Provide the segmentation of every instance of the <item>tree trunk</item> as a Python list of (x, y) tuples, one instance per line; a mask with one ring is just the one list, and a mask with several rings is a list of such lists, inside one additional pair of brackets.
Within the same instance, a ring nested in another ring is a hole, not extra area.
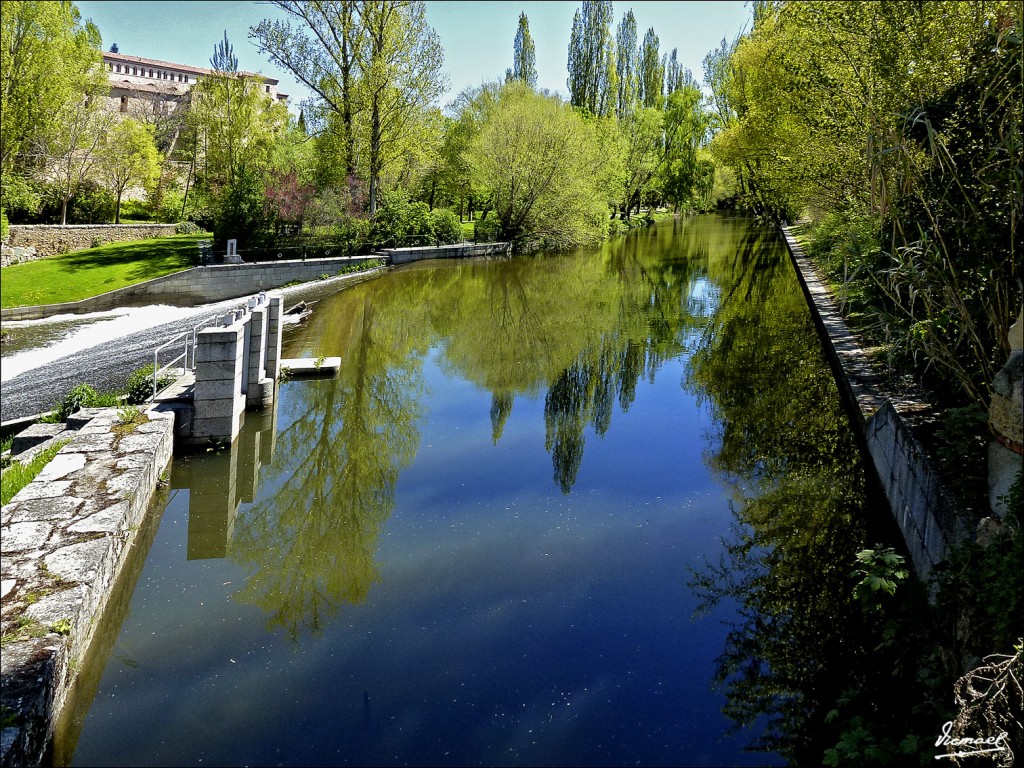
[(120, 225), (120, 217), (121, 203), (123, 190), (119, 189), (117, 196), (117, 200), (115, 212), (115, 224)]

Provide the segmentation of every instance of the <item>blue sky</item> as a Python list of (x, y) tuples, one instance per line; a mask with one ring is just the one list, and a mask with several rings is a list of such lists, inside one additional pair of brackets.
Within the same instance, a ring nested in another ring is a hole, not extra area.
[[(299, 103), (309, 93), (288, 74), (272, 65), (248, 39), (248, 30), (264, 18), (284, 18), (284, 14), (269, 3), (220, 0), (212, 2), (113, 0), (80, 0), (76, 3), (84, 19), (91, 19), (101, 31), (105, 51), (116, 41), (121, 53), (197, 66), (208, 66), (214, 48), (226, 30), (241, 68), (280, 79), (279, 89), (291, 96), (290, 107), (297, 114)], [(572, 19), (579, 2), (482, 2), (427, 0), (427, 15), (445, 50), (445, 69), (450, 85), (443, 102), (452, 100), (463, 88), (502, 78), (512, 59), (512, 49), (520, 12), (525, 10), (536, 46), (539, 87), (566, 93), (566, 62)], [(664, 53), (678, 47), (680, 59), (701, 80), (701, 59), (724, 38), (731, 39), (749, 24), (750, 10), (742, 0), (719, 0), (712, 2), (676, 2), (646, 0), (614, 3), (615, 23), (632, 7), (641, 40), (648, 27), (654, 26)]]

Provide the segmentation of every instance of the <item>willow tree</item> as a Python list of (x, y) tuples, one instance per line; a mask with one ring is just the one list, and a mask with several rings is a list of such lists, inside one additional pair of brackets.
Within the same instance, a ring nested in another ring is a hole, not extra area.
[(566, 247), (601, 240), (607, 233), (607, 191), (599, 189), (603, 162), (593, 129), (576, 111), (556, 98), (535, 93), (523, 83), (513, 82), (504, 85), (467, 153), (478, 182), (489, 190), (499, 227), (499, 237), (519, 245), (537, 242), (553, 247)]

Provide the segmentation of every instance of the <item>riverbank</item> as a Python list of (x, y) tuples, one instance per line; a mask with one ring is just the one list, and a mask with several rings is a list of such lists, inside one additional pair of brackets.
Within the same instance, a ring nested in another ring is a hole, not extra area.
[(781, 227), (784, 238), (842, 396), (866, 455), (870, 458), (895, 519), (902, 532), (916, 573), (923, 580), (927, 580), (935, 566), (944, 560), (952, 548), (968, 540), (970, 532), (951, 495), (915, 433), (915, 428), (937, 417), (934, 406), (916, 396), (892, 393), (872, 366), (869, 355), (846, 325), (834, 296), (788, 227)]
[(52, 737), (54, 724), (63, 708), (112, 593), (173, 453), (174, 415), (169, 411), (107, 408), (82, 411), (68, 420), (67, 428), (51, 440), (66, 441), (42, 472), (2, 507), (2, 682), (3, 731), (0, 760), (4, 766), (41, 764)]

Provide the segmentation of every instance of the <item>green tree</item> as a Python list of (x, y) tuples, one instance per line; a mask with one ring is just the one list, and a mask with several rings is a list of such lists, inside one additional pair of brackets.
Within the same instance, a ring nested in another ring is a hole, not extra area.
[(616, 116), (621, 120), (632, 114), (637, 105), (639, 88), (639, 51), (637, 40), (636, 21), (631, 9), (624, 14), (617, 28), (616, 41), (616, 62), (617, 84)]
[(665, 68), (660, 59), (660, 41), (653, 27), (647, 30), (640, 50), (639, 73), (639, 101), (646, 108), (661, 108), (663, 99), (664, 73)]
[(525, 12), (521, 12), (519, 19), (517, 32), (514, 41), (514, 49), (513, 66), (511, 72), (512, 79), (519, 80), (525, 83), (532, 88), (536, 88), (538, 77), (536, 66), (536, 56), (535, 45), (529, 29), (528, 19)]
[(417, 115), (425, 110), (444, 89), (442, 70), (443, 51), (436, 33), (426, 22), (423, 2), (396, 3), (385, 0), (368, 0), (361, 7), (361, 20), (366, 33), (367, 45), (356, 54), (362, 74), (359, 84), (360, 97), (366, 108), (369, 190), (369, 215), (375, 214), (381, 172), (389, 161), (389, 151), (410, 137)]
[(60, 119), (76, 108), (86, 92), (95, 99), (102, 96), (106, 81), (101, 65), (99, 30), (89, 21), (83, 23), (75, 3), (12, 0), (4, 3), (0, 20), (0, 177), (4, 206), (35, 209), (39, 197), (28, 180), (36, 171), (45, 170), (47, 149), (65, 142), (56, 135), (69, 132)]
[(356, 147), (356, 120), (362, 108), (356, 93), (356, 84), (359, 77), (359, 53), (366, 42), (366, 34), (360, 23), (358, 4), (355, 0), (335, 0), (311, 3), (288, 0), (275, 0), (274, 4), (296, 21), (264, 20), (250, 30), (249, 36), (274, 62), (288, 70), (317, 96), (312, 103), (304, 104), (303, 116), (315, 129), (332, 131), (337, 138), (331, 145), (340, 145), (342, 179), (353, 177), (357, 170)]
[(613, 12), (611, 0), (585, 0), (575, 15), (571, 34), (568, 59), (568, 84), (571, 105), (583, 109), (594, 115), (606, 116), (615, 109), (618, 96), (615, 49), (611, 31)]
[(45, 174), (54, 182), (61, 204), (61, 224), (67, 224), (68, 204), (86, 181), (92, 176), (99, 158), (98, 148), (112, 116), (102, 108), (100, 99), (80, 94), (78, 98), (64, 104), (57, 115), (54, 128), (47, 133), (37, 149), (45, 160)]
[(105, 132), (98, 147), (98, 172), (108, 189), (116, 195), (115, 223), (120, 224), (120, 212), (122, 196), (127, 188), (135, 184), (149, 185), (160, 177), (160, 156), (155, 145), (153, 129), (129, 117), (123, 117)]
[(216, 48), (211, 62), (215, 72), (204, 78), (191, 89), (191, 106), (188, 114), (197, 161), (197, 180), (210, 200), (215, 218), (214, 231), (216, 240), (221, 243), (230, 238), (238, 239), (240, 249), (259, 237), (267, 223), (262, 211), (265, 176), (271, 166), (276, 143), (283, 137), (288, 120), (286, 107), (262, 94), (261, 83), (252, 76), (237, 73), (237, 63), (226, 37)]
[(556, 98), (535, 93), (522, 83), (514, 82), (503, 86), (467, 153), (479, 183), (489, 190), (499, 226), (499, 237), (521, 246), (528, 242), (540, 242), (553, 247), (564, 247), (601, 240), (607, 233), (606, 191), (599, 188), (602, 160), (597, 153), (597, 142), (592, 128), (575, 112)]

